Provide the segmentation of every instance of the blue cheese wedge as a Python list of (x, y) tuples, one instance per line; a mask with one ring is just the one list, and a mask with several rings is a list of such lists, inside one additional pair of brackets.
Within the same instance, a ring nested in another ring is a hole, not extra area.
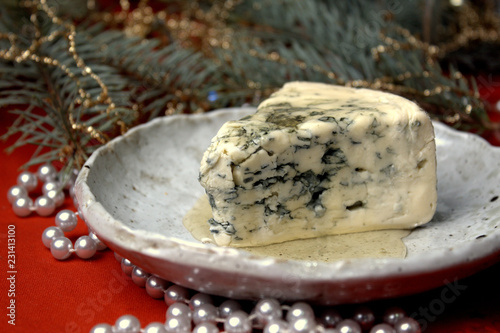
[(291, 82), (260, 104), (256, 113), (238, 120), (224, 123), (202, 158), (199, 179), (207, 194), (212, 211), (209, 227), (217, 245), (242, 247), (256, 246), (327, 235), (386, 229), (410, 229), (430, 221), (435, 211), (437, 198), (434, 130), (429, 116), (414, 103), (402, 97), (374, 90), (350, 88), (311, 82)]

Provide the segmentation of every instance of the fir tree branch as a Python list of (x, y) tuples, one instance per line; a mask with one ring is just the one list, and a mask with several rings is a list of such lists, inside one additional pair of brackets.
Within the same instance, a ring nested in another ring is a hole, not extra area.
[[(0, 81), (0, 106), (25, 105), (13, 111), (19, 116), (9, 131), (3, 136), (20, 135), (12, 149), (28, 144), (39, 145), (29, 164), (61, 160), (66, 165), (80, 167), (93, 151), (108, 140), (125, 132), (129, 128), (164, 114), (199, 112), (247, 103), (257, 104), (287, 81), (298, 80), (317, 81), (356, 87), (364, 87), (389, 91), (416, 101), (435, 118), (463, 130), (481, 131), (489, 127), (485, 108), (472, 81), (468, 80), (452, 68), (444, 70), (439, 66), (440, 56), (435, 47), (419, 39), (415, 34), (418, 29), (416, 21), (401, 18), (419, 12), (422, 0), (412, 0), (399, 7), (384, 1), (264, 1), (185, 1), (163, 0), (156, 13), (143, 2), (136, 8), (123, 7), (115, 18), (103, 10), (85, 8), (86, 0), (34, 0), (20, 3), (11, 1), (0, 5)], [(90, 19), (81, 19), (88, 12)]]

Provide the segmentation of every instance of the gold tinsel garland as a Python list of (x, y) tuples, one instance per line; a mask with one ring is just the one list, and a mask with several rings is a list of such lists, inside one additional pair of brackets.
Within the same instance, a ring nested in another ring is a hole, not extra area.
[[(80, 56), (75, 45), (75, 38), (77, 31), (75, 24), (62, 19), (48, 4), (46, 0), (21, 1), (21, 7), (31, 10), (30, 20), (36, 30), (34, 39), (28, 48), (19, 47), (19, 36), (12, 32), (0, 34), (0, 38), (9, 41), (11, 47), (0, 51), (0, 59), (21, 63), (28, 61), (59, 69), (75, 82), (78, 89), (78, 98), (73, 102), (86, 108), (98, 105), (103, 105), (101, 113), (114, 121), (114, 129), (110, 133), (125, 133), (128, 128), (126, 123), (114, 112), (116, 104), (110, 96), (106, 84)], [(165, 10), (155, 10), (147, 0), (141, 0), (134, 8), (128, 0), (120, 0), (119, 12), (99, 12), (94, 0), (88, 0), (87, 5), (91, 20), (122, 29), (127, 35), (145, 38), (151, 34), (153, 24), (162, 24), (170, 34), (161, 37), (163, 45), (168, 45), (174, 39), (184, 47), (200, 50), (207, 57), (213, 57), (214, 47), (229, 50), (233, 47), (234, 29), (228, 25), (226, 20), (232, 11), (242, 0), (214, 1), (208, 9), (201, 9), (198, 2), (192, 1), (182, 11), (170, 13)], [(495, 15), (490, 15), (487, 20), (481, 20), (476, 11), (465, 5), (459, 10), (460, 28), (453, 40), (441, 46), (432, 45), (423, 41), (406, 29), (400, 28), (398, 38), (384, 34), (379, 38), (384, 42), (371, 49), (373, 60), (378, 63), (383, 55), (389, 56), (400, 50), (418, 50), (423, 52), (427, 64), (434, 65), (449, 51), (463, 46), (471, 40), (498, 41), (499, 21)], [(302, 69), (309, 69), (323, 75), (331, 81), (346, 86), (380, 89), (401, 95), (430, 97), (449, 91), (462, 95), (464, 91), (453, 91), (452, 87), (440, 85), (422, 91), (403, 85), (405, 81), (416, 77), (429, 78), (434, 74), (427, 70), (417, 74), (408, 71), (393, 77), (380, 77), (369, 80), (344, 80), (334, 72), (317, 65), (309, 65), (301, 60), (290, 61), (275, 51), (266, 54), (252, 47), (248, 52), (250, 56), (260, 59), (285, 65), (292, 65)], [(72, 57), (80, 73), (76, 73), (56, 59), (39, 55), (38, 49), (45, 43), (49, 43), (60, 36), (67, 40), (67, 51)], [(89, 135), (101, 144), (106, 143), (112, 137), (81, 119), (77, 120), (71, 111), (67, 113), (72, 130)], [(165, 111), (166, 115), (182, 112), (190, 98), (195, 98), (191, 89), (175, 90), (176, 102), (169, 102)], [(469, 116), (473, 108), (484, 108), (483, 105), (469, 105), (464, 106), (465, 113), (461, 113), (456, 110), (449, 110), (443, 120), (454, 125)], [(254, 91), (254, 98), (260, 99), (269, 95), (274, 90), (269, 88), (263, 89), (259, 82), (248, 80), (246, 83), (250, 91)], [(100, 94), (94, 99), (80, 81), (80, 76), (92, 78), (100, 88)], [(44, 13), (57, 28), (47, 35), (43, 35), (40, 28), (38, 11)], [(71, 156), (79, 155), (83, 148), (76, 146), (60, 148), (60, 157), (64, 162)], [(209, 104), (201, 102), (202, 108), (194, 112), (203, 112), (209, 109)], [(467, 95), (479, 99), (478, 93), (471, 90)], [(262, 42), (256, 36), (250, 45), (258, 45)], [(463, 75), (455, 71), (452, 78), (461, 79)], [(135, 104), (130, 107), (136, 112), (140, 109), (141, 105)], [(78, 164), (82, 164), (81, 153)], [(138, 111), (136, 120), (140, 121)], [(233, 59), (225, 58), (229, 63)], [(254, 10), (261, 10), (256, 5)]]

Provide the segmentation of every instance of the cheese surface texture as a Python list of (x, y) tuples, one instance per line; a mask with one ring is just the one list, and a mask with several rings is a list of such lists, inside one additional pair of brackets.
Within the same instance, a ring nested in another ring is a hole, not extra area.
[(199, 179), (207, 194), (213, 216), (208, 222), (216, 244), (226, 246), (256, 246), (327, 235), (386, 229), (409, 229), (430, 221), (435, 211), (437, 198), (434, 130), (429, 116), (412, 102), (396, 95), (365, 89), (349, 88), (318, 83), (290, 82), (259, 105), (256, 113), (239, 120), (225, 123), (213, 139), (201, 162)]

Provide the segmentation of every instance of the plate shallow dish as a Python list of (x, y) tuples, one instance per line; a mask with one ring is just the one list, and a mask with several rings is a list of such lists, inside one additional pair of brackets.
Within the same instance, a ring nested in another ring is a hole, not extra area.
[(255, 256), (241, 250), (204, 244), (194, 239), (182, 224), (182, 218), (205, 192), (197, 180), (200, 160), (211, 139), (224, 122), (255, 112), (254, 108), (233, 108), (197, 115), (180, 115), (160, 118), (136, 127), (97, 150), (88, 160), (78, 176), (75, 189), (79, 209), (90, 228), (113, 250), (145, 270), (175, 283), (206, 293), (241, 299), (273, 297), (283, 300), (302, 300), (326, 304), (352, 303), (422, 292), (472, 274), (500, 260), (500, 185), (500, 149), (491, 146), (479, 137), (454, 130), (435, 122), (438, 166), (438, 207), (433, 220), (404, 239), (408, 252), (406, 259), (357, 259), (341, 260), (330, 263), (310, 261), (285, 260)]

